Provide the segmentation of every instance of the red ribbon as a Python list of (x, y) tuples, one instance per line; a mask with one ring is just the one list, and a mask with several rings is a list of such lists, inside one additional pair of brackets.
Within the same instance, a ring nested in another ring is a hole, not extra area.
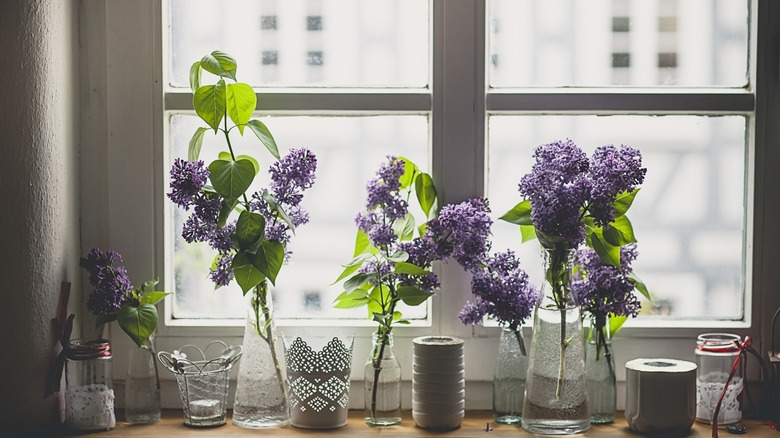
[(62, 281), (57, 312), (57, 317), (51, 320), (57, 337), (62, 348), (50, 368), (47, 378), (44, 394), (44, 398), (52, 395), (60, 390), (60, 383), (66, 357), (69, 353), (70, 337), (72, 333), (74, 314), (70, 314), (66, 319), (67, 307), (70, 291), (70, 283)]
[(712, 420), (712, 438), (718, 438), (718, 418), (722, 402), (732, 379), (735, 374), (741, 358), (748, 353), (750, 353), (757, 357), (761, 363), (761, 357), (758, 353), (752, 346), (752, 340), (750, 336), (746, 336), (742, 342), (734, 341), (735, 346), (739, 353), (736, 357), (733, 365), (717, 403)]

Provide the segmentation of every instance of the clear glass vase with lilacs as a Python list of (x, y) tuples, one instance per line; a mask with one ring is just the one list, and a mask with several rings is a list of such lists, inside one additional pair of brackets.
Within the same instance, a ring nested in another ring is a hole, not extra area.
[[(477, 266), (485, 259), (490, 247), (489, 236), (491, 222), (487, 201), (480, 198), (469, 199), (458, 204), (449, 204), (436, 211), (437, 193), (431, 177), (407, 159), (390, 156), (380, 165), (375, 178), (368, 182), (366, 209), (358, 214), (356, 221), (358, 229), (354, 256), (336, 282), (343, 281), (344, 292), (337, 297), (334, 305), (338, 308), (354, 308), (366, 306), (369, 319), (377, 323), (374, 346), (366, 365), (365, 391), (366, 423), (375, 427), (400, 423), (400, 370), (391, 370), (385, 364), (393, 346), (392, 331), (396, 325), (409, 323), (399, 309), (401, 303), (411, 307), (425, 303), (441, 285), (433, 269), (434, 263), (453, 259), (467, 270)], [(408, 203), (414, 193), (425, 220), (419, 227)], [(394, 375), (386, 377), (392, 371)]]
[(604, 262), (593, 250), (588, 248), (578, 251), (574, 270), (571, 281), (571, 289), (581, 309), (583, 319), (590, 319), (586, 341), (586, 368), (591, 424), (602, 424), (614, 422), (616, 405), (616, 376), (612, 338), (628, 318), (637, 316), (642, 305), (634, 292), (638, 290), (649, 299), (649, 293), (642, 282), (637, 281), (631, 266), (638, 256), (637, 244), (629, 244), (621, 248), (621, 266), (616, 266)]
[[(215, 51), (193, 64), (190, 76), (194, 107), (198, 115), (208, 126), (197, 129), (190, 142), (187, 160), (176, 158), (170, 172), (170, 200), (180, 207), (191, 212), (182, 229), (182, 237), (188, 242), (206, 242), (216, 253), (209, 274), (216, 287), (225, 286), (235, 280), (245, 295), (250, 293), (246, 331), (233, 419), (234, 424), (246, 427), (264, 427), (284, 425), (289, 419), (284, 377), (276, 344), (269, 284), (275, 285), (279, 271), (292, 254), (288, 245), (297, 227), (309, 222), (309, 215), (301, 206), (304, 192), (313, 186), (317, 164), (316, 156), (306, 148), (292, 149), (282, 158), (268, 128), (260, 121), (252, 118), (257, 100), (254, 90), (247, 84), (235, 82), (236, 61), (226, 53)], [(266, 188), (255, 188), (254, 182), (260, 171), (259, 161), (250, 154), (241, 154), (231, 140), (231, 133), (244, 134), (247, 127), (258, 138), (274, 159), (268, 170), (269, 184)], [(205, 135), (211, 130), (221, 139), (220, 146), (224, 148), (208, 166), (199, 158)], [(217, 77), (216, 84), (200, 85), (203, 70)], [(255, 361), (247, 342), (256, 338), (261, 351)], [(267, 356), (271, 362), (270, 370), (256, 363)], [(252, 387), (255, 380), (262, 388)]]
[(500, 218), (520, 226), (524, 242), (536, 237), (542, 246), (545, 257), (545, 277), (534, 316), (534, 328), (522, 427), (533, 433), (562, 434), (578, 433), (588, 429), (590, 423), (584, 377), (584, 352), (580, 332), (580, 310), (570, 289), (570, 280), (573, 254), (582, 244), (592, 248), (601, 259), (614, 266), (621, 266), (621, 247), (636, 242), (632, 225), (626, 214), (637, 194), (646, 174), (639, 151), (624, 145), (617, 147), (610, 145), (598, 147), (590, 157), (572, 141), (568, 139), (538, 146), (532, 155), (535, 161), (530, 172), (521, 178), (518, 190), (524, 199)]
[(520, 266), (520, 262), (513, 251), (507, 250), (489, 256), (484, 262), (472, 270), (471, 290), (475, 297), (474, 301), (468, 301), (459, 314), (460, 321), (465, 324), (482, 324), (486, 316), (502, 326), (498, 354), (494, 370), (493, 389), (493, 406), (494, 420), (500, 424), (517, 424), (521, 423), (528, 364), (527, 354), (522, 332), (522, 324), (531, 316), (538, 297), (538, 291), (529, 281), (528, 275)]

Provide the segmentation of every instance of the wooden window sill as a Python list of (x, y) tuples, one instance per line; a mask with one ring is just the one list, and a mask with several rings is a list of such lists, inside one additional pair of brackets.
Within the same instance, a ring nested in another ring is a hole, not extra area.
[[(347, 425), (339, 429), (325, 430), (312, 430), (295, 428), (289, 424), (283, 427), (263, 429), (248, 429), (234, 426), (229, 418), (225, 425), (212, 428), (195, 428), (184, 426), (182, 412), (178, 410), (164, 410), (161, 421), (150, 425), (133, 425), (119, 420), (116, 427), (109, 431), (88, 434), (89, 437), (142, 437), (146, 438), (193, 437), (241, 437), (272, 436), (276, 437), (325, 436), (330, 437), (411, 436), (482, 437), (496, 438), (501, 437), (533, 436), (519, 426), (495, 425), (490, 411), (468, 411), (459, 429), (448, 431), (429, 431), (416, 427), (410, 411), (405, 412), (401, 425), (388, 427), (370, 427), (365, 424), (362, 410), (350, 410)], [(621, 411), (615, 422), (608, 425), (595, 425), (583, 435), (587, 437), (644, 436), (629, 430)], [(766, 437), (776, 437), (776, 431), (767, 425), (755, 420), (744, 420), (741, 424), (747, 427), (747, 432), (751, 438)], [(688, 438), (707, 438), (711, 436), (711, 430), (708, 425), (695, 422)], [(732, 436), (722, 428), (719, 433), (720, 438)], [(490, 424), (491, 431), (485, 430), (487, 424)]]

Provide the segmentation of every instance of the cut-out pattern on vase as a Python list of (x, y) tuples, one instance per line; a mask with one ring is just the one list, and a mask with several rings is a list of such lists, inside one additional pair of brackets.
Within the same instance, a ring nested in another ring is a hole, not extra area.
[(494, 421), (499, 424), (516, 425), (521, 424), (528, 365), (528, 359), (521, 328), (513, 329), (503, 328), (499, 339), (498, 354), (494, 370), (493, 387), (493, 409)]
[(578, 434), (590, 428), (590, 415), (588, 405), (582, 327), (579, 308), (573, 300), (569, 285), (572, 250), (545, 249), (544, 258), (547, 281), (542, 283), (539, 301), (534, 310), (533, 329), (522, 421), (522, 428), (532, 433), (552, 435)]
[(125, 420), (131, 423), (142, 424), (154, 423), (159, 421), (161, 413), (160, 406), (160, 386), (156, 354), (154, 346), (154, 335), (151, 335), (143, 346), (139, 348), (134, 344), (130, 346), (127, 378), (125, 382), (125, 391), (124, 404)]
[(600, 318), (591, 316), (591, 320), (588, 339), (586, 346), (585, 359), (587, 380), (588, 402), (592, 424), (607, 424), (615, 421), (616, 403), (617, 397), (615, 364), (608, 316)]
[(272, 313), (271, 297), (265, 281), (256, 287), (262, 289), (253, 292), (262, 300), (256, 305), (249, 305), (243, 341), (243, 354), (239, 369), (236, 393), (234, 403), (232, 420), (235, 425), (247, 428), (262, 428), (283, 426), (289, 422), (289, 408), (285, 374), (281, 363)]
[(401, 369), (400, 364), (393, 351), (393, 333), (388, 333), (381, 337), (377, 332), (372, 335), (372, 352), (365, 366), (364, 392), (365, 398), (365, 423), (372, 426), (387, 426), (401, 424)]
[(322, 340), (310, 338), (305, 341), (300, 337), (296, 337), (290, 344), (285, 339), (285, 358), (290, 392), (289, 397), (291, 424), (296, 427), (311, 429), (331, 429), (344, 426), (347, 422), (353, 340), (345, 341), (336, 337), (331, 338), (320, 348)]

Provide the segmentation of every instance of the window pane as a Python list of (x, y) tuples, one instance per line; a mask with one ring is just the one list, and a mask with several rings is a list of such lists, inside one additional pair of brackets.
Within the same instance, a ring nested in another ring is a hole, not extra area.
[(428, 29), (429, 15), (427, 2), (418, 0), (324, 0), (300, 1), (276, 0), (170, 0), (170, 32), (169, 83), (175, 87), (188, 87), (189, 69), (193, 62), (215, 50), (222, 50), (235, 57), (239, 65), (238, 77), (240, 81), (260, 86), (425, 87), (428, 83)]
[(624, 85), (632, 86), (741, 87), (747, 84), (748, 16), (748, 0), (489, 0), (489, 50), (491, 62), (489, 70), (490, 85), (494, 87), (595, 86)]
[[(332, 308), (332, 302), (341, 291), (340, 284), (330, 285), (337, 279), (346, 263), (352, 258), (356, 233), (354, 218), (364, 207), (366, 197), (365, 186), (386, 156), (390, 154), (407, 157), (422, 168), (429, 168), (427, 116), (376, 116), (372, 117), (275, 117), (262, 119), (273, 133), (282, 154), (289, 148), (309, 147), (317, 156), (318, 167), (314, 186), (305, 193), (302, 207), (309, 212), (310, 222), (298, 228), (290, 244), (293, 253), (289, 264), (283, 266), (272, 291), (276, 318), (353, 318), (366, 319), (365, 308), (350, 310)], [(181, 228), (189, 213), (168, 202), (173, 220), (167, 235), (174, 252), (167, 257), (173, 262), (175, 283), (174, 318), (244, 318), (245, 307), (241, 290), (235, 283), (215, 291), (207, 272), (216, 253), (205, 244), (201, 246), (186, 243), (181, 236)], [(175, 157), (186, 158), (189, 139), (202, 122), (196, 116), (176, 114), (170, 117), (171, 163)], [(259, 159), (261, 168), (266, 170), (273, 160), (250, 132), (244, 137), (233, 136), (231, 140), (237, 154), (251, 154)], [(219, 138), (207, 134), (203, 145), (201, 158), (208, 164), (224, 148)], [(426, 306), (400, 310), (410, 318), (425, 318)], [(267, 187), (267, 177), (262, 171), (255, 185), (257, 189)]]
[[(633, 266), (636, 273), (648, 286), (654, 299), (655, 307), (643, 301), (642, 314), (686, 318), (742, 319), (743, 315), (743, 273), (745, 194), (746, 120), (740, 116), (709, 117), (699, 116), (669, 116), (657, 117), (635, 116), (492, 116), (489, 120), (488, 194), (493, 212), (498, 217), (521, 200), (517, 189), (520, 178), (531, 169), (533, 149), (538, 145), (569, 137), (589, 154), (599, 145), (626, 144), (641, 151), (647, 172), (646, 179), (629, 213), (638, 241), (639, 257)], [(537, 285), (542, 279), (539, 244), (536, 240), (522, 244), (518, 227), (498, 220), (494, 229), (496, 250), (511, 247), (521, 252), (524, 267)]]

